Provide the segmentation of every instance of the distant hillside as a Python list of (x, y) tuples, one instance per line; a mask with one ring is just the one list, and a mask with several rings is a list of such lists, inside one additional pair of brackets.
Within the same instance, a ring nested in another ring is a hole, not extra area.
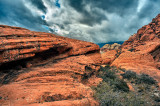
[(111, 42), (101, 43), (97, 43), (97, 46), (98, 44), (100, 48), (104, 46), (106, 44), (112, 44), (117, 43), (122, 45), (124, 42), (125, 41), (116, 41), (118, 42), (114, 41), (116, 42)]

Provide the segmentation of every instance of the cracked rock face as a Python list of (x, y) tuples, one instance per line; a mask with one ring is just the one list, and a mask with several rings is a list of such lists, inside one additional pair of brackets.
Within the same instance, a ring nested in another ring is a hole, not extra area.
[(99, 46), (95, 44), (88, 42), (67, 38), (48, 33), (31, 31), (23, 28), (0, 25), (0, 84), (0, 105), (34, 105), (58, 106), (87, 105), (98, 105), (97, 101), (94, 100), (93, 96), (93, 92), (89, 86), (97, 85), (102, 79), (96, 77), (97, 71), (102, 61), (101, 56), (99, 52)]

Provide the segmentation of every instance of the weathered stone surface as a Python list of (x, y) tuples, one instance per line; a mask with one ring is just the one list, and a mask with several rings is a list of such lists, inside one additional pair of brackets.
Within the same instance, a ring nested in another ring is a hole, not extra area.
[(90, 87), (92, 85), (96, 86), (102, 79), (96, 77), (97, 71), (102, 61), (101, 56), (99, 52), (99, 46), (95, 44), (78, 40), (63, 37), (48, 33), (30, 31), (26, 29), (17, 27), (13, 27), (2, 25), (0, 25), (0, 83), (1, 81), (0, 90), (0, 105), (29, 105), (33, 106), (37, 105), (56, 106), (89, 105), (95, 106), (99, 104), (93, 98), (93, 92)]
[(101, 56), (103, 60), (102, 64), (110, 64), (116, 59), (116, 55), (118, 51), (114, 50), (110, 50), (108, 51), (107, 51), (101, 54)]
[(149, 75), (155, 78), (159, 83), (160, 86), (160, 26), (160, 13), (157, 17), (152, 20), (152, 22), (147, 25), (143, 26), (142, 28), (138, 30), (136, 34), (132, 35), (128, 40), (124, 42), (120, 50), (121, 50), (121, 53), (118, 58), (115, 59), (111, 65), (135, 71), (139, 73), (144, 73)]
[(101, 52), (106, 52), (112, 50), (118, 50), (119, 49), (121, 45), (117, 43), (113, 43), (115, 44), (106, 44), (101, 48)]
[(111, 64), (119, 55), (120, 50), (119, 49), (121, 45), (117, 43), (113, 43), (115, 44), (105, 44), (100, 50), (103, 62), (101, 63), (104, 64)]

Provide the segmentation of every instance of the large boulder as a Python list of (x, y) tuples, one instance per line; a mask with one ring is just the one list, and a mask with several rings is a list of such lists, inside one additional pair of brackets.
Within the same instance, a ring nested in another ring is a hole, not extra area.
[(31, 31), (23, 28), (0, 25), (0, 84), (0, 105), (17, 105), (15, 106), (24, 105), (34, 105), (59, 106), (86, 105), (98, 105), (98, 102), (94, 100), (93, 96), (93, 92), (89, 86), (95, 86), (102, 80), (96, 77), (97, 71), (100, 67), (101, 62), (102, 62), (100, 53), (99, 52), (100, 50), (98, 45), (88, 42), (77, 40), (59, 36), (49, 33)]

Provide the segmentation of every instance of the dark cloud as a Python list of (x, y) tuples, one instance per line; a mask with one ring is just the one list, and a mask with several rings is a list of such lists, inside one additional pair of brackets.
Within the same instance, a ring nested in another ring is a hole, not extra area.
[(69, 0), (69, 4), (76, 10), (80, 12), (83, 12), (85, 10), (83, 9), (85, 5), (83, 4), (83, 0)]
[(156, 11), (159, 10), (160, 10), (160, 5), (159, 7), (160, 1), (160, 0), (149, 0), (149, 2), (146, 2), (144, 6), (138, 14), (139, 18), (146, 18), (146, 17), (150, 18), (150, 19), (155, 17), (156, 15), (160, 13), (160, 11)]
[(45, 13), (46, 13), (47, 8), (45, 7), (42, 0), (27, 0), (29, 1), (40, 10)]
[(86, 8), (87, 5), (90, 5), (90, 1), (82, 0), (69, 0), (69, 3), (71, 7), (72, 7), (83, 15), (83, 18), (79, 20), (80, 23), (85, 24), (90, 26), (94, 26), (92, 25), (100, 23), (104, 20), (107, 20), (107, 16), (106, 18), (105, 14), (99, 13), (99, 12), (94, 10), (95, 7), (93, 6), (90, 7), (90, 10), (87, 11)]
[(122, 41), (127, 40), (130, 35), (137, 32), (138, 29), (144, 25), (149, 23), (160, 11), (160, 0), (0, 0), (0, 24), (4, 24), (18, 26), (27, 28), (31, 30), (40, 31), (49, 31), (53, 33), (56, 33), (60, 35), (78, 39), (83, 40), (90, 41), (96, 43), (112, 41)]
[(18, 26), (28, 28), (32, 30), (43, 31), (44, 31), (46, 30), (41, 27), (42, 24), (45, 24), (44, 20), (41, 19), (41, 17), (33, 15), (29, 9), (25, 7), (24, 3), (20, 0), (16, 0), (13, 2), (12, 2), (9, 0), (3, 0), (3, 1), (1, 0), (0, 3), (0, 22), (4, 24)]
[(106, 18), (105, 15), (97, 12), (98, 11), (93, 11), (89, 12), (85, 11), (83, 13), (83, 19), (79, 20), (80, 23), (85, 24), (90, 26), (94, 26), (94, 24), (100, 24), (103, 20), (107, 20), (107, 16)]
[(129, 12), (130, 12), (129, 9), (133, 9), (132, 8), (136, 10), (136, 8), (138, 4), (138, 0), (92, 0), (94, 1), (89, 1), (91, 2), (96, 6), (94, 7), (98, 7), (103, 9), (110, 13), (116, 13), (122, 16)]

